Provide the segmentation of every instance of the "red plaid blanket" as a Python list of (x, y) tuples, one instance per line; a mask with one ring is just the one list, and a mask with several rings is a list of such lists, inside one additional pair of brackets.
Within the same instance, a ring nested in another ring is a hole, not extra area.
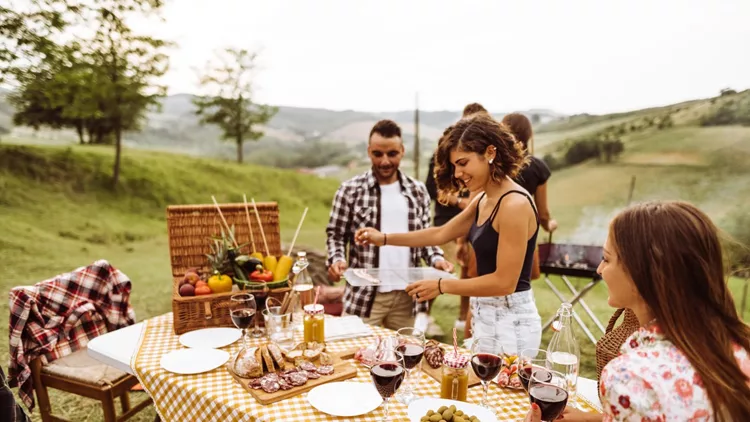
[(127, 276), (113, 267), (106, 260), (99, 260), (90, 265), (36, 284), (30, 288), (16, 287), (10, 291), (10, 315), (9, 336), (10, 354), (9, 375), (10, 387), (19, 386), (19, 396), (30, 410), (34, 408), (33, 386), (29, 363), (39, 356), (44, 364), (68, 355), (85, 347), (90, 340), (102, 334), (133, 324), (135, 320), (135, 314), (129, 302), (131, 283)]

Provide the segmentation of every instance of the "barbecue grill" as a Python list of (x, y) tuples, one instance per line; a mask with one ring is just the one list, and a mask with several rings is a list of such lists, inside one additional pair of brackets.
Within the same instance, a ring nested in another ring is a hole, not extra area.
[[(587, 245), (552, 243), (552, 237), (550, 232), (548, 243), (539, 244), (540, 272), (544, 274), (546, 283), (561, 302), (569, 302), (573, 305), (579, 303), (603, 334), (606, 330), (601, 323), (582, 298), (602, 279), (596, 270), (602, 257), (603, 250), (602, 246), (591, 246)], [(572, 299), (568, 300), (550, 280), (549, 275), (560, 275), (563, 282), (573, 295)], [(575, 310), (573, 316), (590, 341), (595, 344), (597, 340)], [(579, 291), (573, 285), (567, 277), (586, 278), (592, 280)], [(544, 330), (548, 329), (555, 320), (555, 316), (544, 325)]]

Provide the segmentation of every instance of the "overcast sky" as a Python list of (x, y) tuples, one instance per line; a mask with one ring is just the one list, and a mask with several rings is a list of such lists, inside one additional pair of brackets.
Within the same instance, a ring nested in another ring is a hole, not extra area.
[(165, 78), (170, 94), (198, 91), (195, 69), (203, 67), (215, 49), (230, 46), (260, 51), (262, 69), (257, 78), (257, 99), (271, 104), (371, 111), (389, 111), (413, 108), (415, 92), (419, 92), (421, 108), (429, 110), (458, 109), (475, 100), (498, 112), (544, 107), (565, 113), (604, 113), (647, 107), (716, 95), (721, 88), (750, 89), (750, 1), (746, 0), (573, 0), (525, 1), (293, 0), (172, 0), (163, 13), (166, 21), (150, 30), (180, 45), (171, 53), (171, 71)]

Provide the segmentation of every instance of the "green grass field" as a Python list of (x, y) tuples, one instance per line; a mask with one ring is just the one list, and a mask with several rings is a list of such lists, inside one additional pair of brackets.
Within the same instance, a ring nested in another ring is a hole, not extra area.
[[(115, 193), (108, 189), (113, 154), (110, 148), (12, 145), (1, 144), (0, 149), (0, 234), (0, 290), (6, 294), (12, 286), (30, 284), (104, 257), (133, 279), (132, 303), (140, 320), (171, 311), (171, 284), (164, 208), (170, 204), (211, 203), (211, 194), (221, 202), (241, 202), (243, 192), (259, 201), (280, 202), (282, 239), (289, 242), (304, 207), (311, 207), (298, 242), (300, 247), (324, 251), (325, 231), (331, 200), (339, 182), (268, 168), (149, 151), (125, 150), (122, 183)], [(632, 201), (660, 198), (689, 200), (701, 206), (723, 227), (726, 217), (750, 207), (750, 138), (750, 127), (711, 127), (679, 126), (663, 131), (646, 131), (627, 137), (625, 153), (613, 164), (590, 162), (554, 173), (549, 186), (551, 211), (561, 226), (553, 240), (595, 244), (603, 242), (609, 219), (626, 204), (632, 176), (637, 177)], [(539, 134), (539, 148), (556, 144), (572, 136), (580, 136), (640, 115), (636, 113), (573, 122)], [(101, 421), (101, 411), (95, 402), (66, 395), (52, 394), (57, 413), (73, 421)], [(458, 313), (458, 297), (441, 296), (432, 312), (444, 332), (450, 332)], [(534, 284), (537, 303), (544, 322), (554, 314), (560, 303), (541, 279)], [(608, 307), (606, 287), (601, 282), (585, 299), (604, 325), (613, 311)], [(582, 375), (594, 376), (594, 350), (581, 331), (577, 332), (582, 351)], [(689, 122), (706, 104), (699, 102), (684, 106), (685, 122)], [(731, 279), (730, 285), (739, 306), (745, 280)], [(7, 366), (9, 345), (0, 342), (0, 360)], [(0, 314), (8, 318), (7, 300), (0, 303)], [(133, 420), (144, 421), (153, 419), (153, 410)], [(0, 329), (0, 335), (7, 337), (7, 322)], [(572, 280), (580, 288), (587, 280)], [(596, 327), (589, 322), (588, 327), (598, 336)], [(559, 288), (563, 287), (559, 279), (552, 278)], [(578, 309), (585, 322), (589, 318)], [(543, 345), (550, 340), (546, 332)]]

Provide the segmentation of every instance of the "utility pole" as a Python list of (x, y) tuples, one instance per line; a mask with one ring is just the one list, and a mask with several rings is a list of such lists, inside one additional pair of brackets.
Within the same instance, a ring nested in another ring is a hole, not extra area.
[(419, 98), (417, 92), (415, 95), (415, 114), (414, 119), (415, 123), (414, 136), (414, 156), (415, 178), (420, 181), (419, 174), (419, 162), (420, 154), (419, 131)]

